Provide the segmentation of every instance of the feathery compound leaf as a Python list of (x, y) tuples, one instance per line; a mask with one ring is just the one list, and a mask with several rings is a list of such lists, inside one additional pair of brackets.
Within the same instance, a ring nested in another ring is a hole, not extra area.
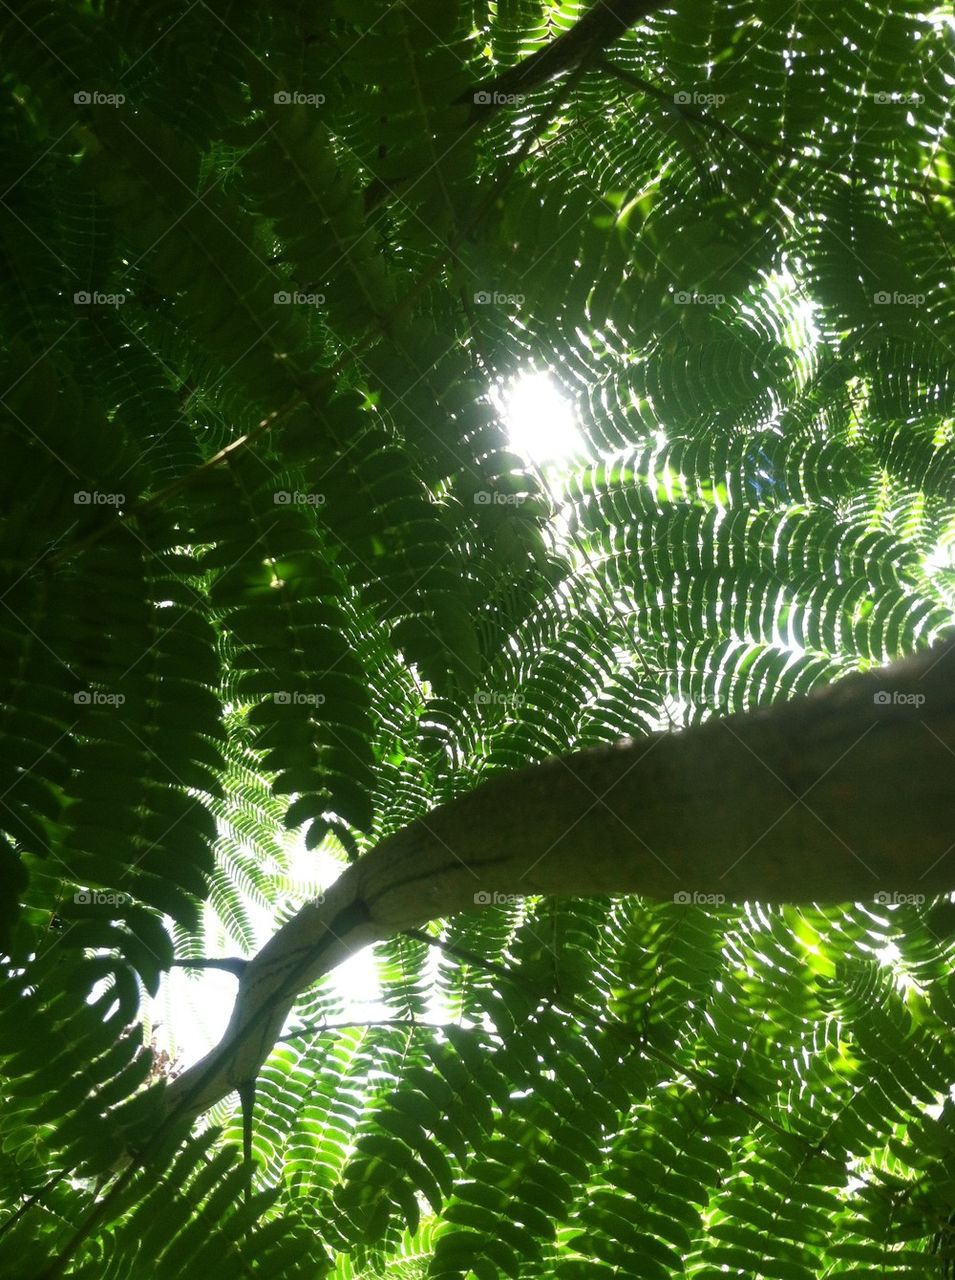
[[(365, 1280), (576, 1280), (952, 1276), (955, 1256), (955, 922), (951, 897), (955, 491), (951, 20), (937, 7), (884, 0), (790, 6), (780, 0), (413, 0), (130, 3), (21, 0), (0, 21), (0, 499), (0, 1274), (13, 1280), (184, 1280), (265, 1276)], [(886, 665), (944, 642), (912, 667)]]

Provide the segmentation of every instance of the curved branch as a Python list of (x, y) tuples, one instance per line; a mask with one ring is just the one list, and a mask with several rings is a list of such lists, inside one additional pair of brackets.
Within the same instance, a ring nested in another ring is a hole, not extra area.
[(891, 667), (857, 675), (805, 697), (751, 713), (715, 720), (681, 733), (664, 733), (572, 754), (496, 777), (388, 837), (346, 869), (320, 902), (308, 903), (251, 959), (242, 975), (231, 1021), (218, 1047), (169, 1085), (168, 1100), (178, 1114), (197, 1115), (259, 1072), (299, 993), (359, 949), (429, 921), (494, 905), (509, 896), (631, 894), (674, 901), (831, 903), (937, 896), (955, 887), (955, 639)]

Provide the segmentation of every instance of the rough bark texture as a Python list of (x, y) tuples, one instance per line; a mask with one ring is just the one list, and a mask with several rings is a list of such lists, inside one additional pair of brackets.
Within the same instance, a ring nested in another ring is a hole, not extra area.
[(197, 1114), (258, 1073), (299, 992), (366, 944), (441, 917), (494, 904), (494, 894), (633, 894), (692, 902), (694, 895), (719, 895), (727, 901), (837, 903), (915, 894), (928, 897), (955, 890), (955, 642), (949, 641), (902, 663), (848, 679), (802, 699), (690, 729), (588, 750), (499, 776), (383, 841), (344, 872), (321, 901), (305, 906), (249, 963), (241, 977), (233, 1017), (220, 1045), (170, 1086), (170, 1103), (183, 1114)]

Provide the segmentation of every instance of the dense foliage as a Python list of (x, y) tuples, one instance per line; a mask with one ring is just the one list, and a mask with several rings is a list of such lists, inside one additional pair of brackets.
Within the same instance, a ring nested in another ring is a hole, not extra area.
[[(387, 1022), (322, 1030), (336, 998), (323, 986), (300, 1003), (312, 1030), (277, 1046), (258, 1085), (249, 1190), (231, 1105), (206, 1129), (156, 1124), (164, 1085), (140, 1012), (174, 958), (199, 956), (212, 918), (235, 954), (251, 947), (250, 902), (287, 914), (288, 830), (345, 860), (498, 769), (787, 697), (922, 647), (955, 623), (955, 322), (951, 16), (901, 0), (676, 0), (521, 95), (507, 92), (506, 71), (573, 28), (583, 0), (273, 0), (267, 5), (228, 0), (24, 0), (0, 13), (0, 299), (3, 456), (0, 935), (6, 975), (0, 994), (0, 1273), (19, 1280), (47, 1277), (609, 1277), (909, 1277), (950, 1274), (955, 1258), (955, 979), (948, 903), (863, 904), (831, 911), (605, 899), (505, 902), (378, 948)], [(511, 450), (494, 391), (525, 369), (549, 370), (575, 405), (588, 455), (557, 480)]]

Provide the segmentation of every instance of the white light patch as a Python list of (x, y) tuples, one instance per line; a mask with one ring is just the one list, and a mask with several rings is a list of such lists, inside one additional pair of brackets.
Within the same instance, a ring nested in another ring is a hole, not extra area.
[(492, 398), (503, 417), (507, 427), (511, 449), (529, 462), (541, 464), (586, 454), (586, 447), (577, 422), (573, 405), (561, 392), (556, 382), (548, 372), (531, 370), (518, 376), (505, 385), (494, 390)]
[(955, 541), (947, 545), (943, 542), (938, 543), (936, 547), (924, 558), (924, 565), (929, 572), (934, 574), (943, 571), (949, 571), (955, 569)]
[[(173, 1056), (182, 1070), (191, 1066), (218, 1044), (231, 1016), (238, 985), (237, 978), (224, 970), (208, 969), (188, 976), (182, 967), (174, 967), (162, 980), (158, 997), (151, 1002), (149, 1014), (158, 1047)], [(329, 981), (342, 1003), (342, 1010), (333, 1020), (339, 1023), (353, 1018), (355, 1023), (394, 1016), (380, 999), (381, 986), (371, 945), (350, 957), (329, 974)], [(287, 878), (290, 902), (301, 904), (319, 891), (319, 885), (330, 885), (342, 872), (342, 863), (326, 850), (306, 851), (302, 833), (291, 850)], [(243, 905), (255, 938), (256, 952), (275, 934), (277, 926), (272, 911), (250, 897)], [(235, 944), (226, 942), (219, 929), (209, 928), (204, 952), (208, 957), (241, 954)], [(288, 1029), (302, 1021), (293, 1014)], [(207, 914), (207, 926), (213, 918), (211, 912)]]

